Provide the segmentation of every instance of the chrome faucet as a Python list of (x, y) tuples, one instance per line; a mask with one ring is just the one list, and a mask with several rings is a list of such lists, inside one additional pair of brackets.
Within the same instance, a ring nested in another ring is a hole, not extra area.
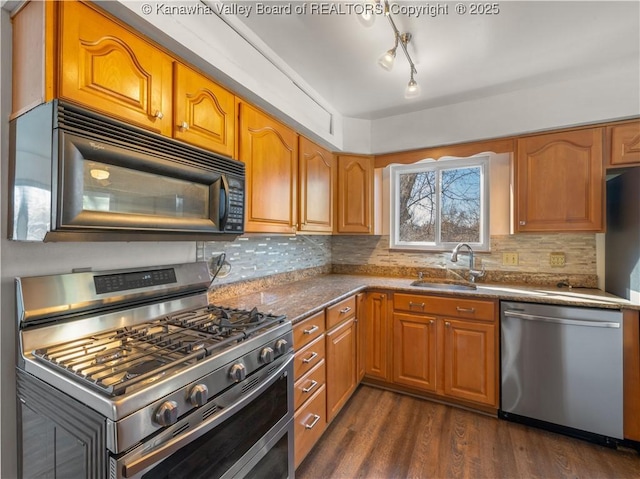
[(483, 265), (481, 270), (474, 270), (474, 253), (471, 247), (466, 243), (458, 243), (454, 248), (451, 255), (451, 262), (457, 262), (458, 258), (458, 254), (461, 248), (465, 246), (468, 250), (469, 262), (469, 281), (474, 283), (476, 278), (484, 276), (485, 272)]

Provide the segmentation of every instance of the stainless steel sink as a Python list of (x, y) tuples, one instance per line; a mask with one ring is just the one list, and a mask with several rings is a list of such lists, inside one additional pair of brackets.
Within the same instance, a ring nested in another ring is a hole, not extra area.
[(476, 290), (477, 288), (475, 284), (469, 284), (454, 282), (449, 283), (447, 282), (435, 282), (424, 280), (416, 280), (411, 283), (411, 286), (416, 286), (428, 289), (443, 290), (450, 290), (454, 291), (459, 290)]

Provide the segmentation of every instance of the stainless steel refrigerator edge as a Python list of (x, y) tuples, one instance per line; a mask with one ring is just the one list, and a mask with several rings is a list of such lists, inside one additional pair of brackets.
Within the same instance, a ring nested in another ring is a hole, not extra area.
[(640, 302), (640, 167), (624, 169), (621, 174), (614, 176), (607, 181), (607, 229), (605, 237), (605, 291), (635, 302)]
[(502, 369), (501, 416), (509, 419), (542, 421), (549, 425), (573, 428), (567, 433), (583, 436), (582, 432), (617, 439), (623, 439), (623, 380), (622, 311), (509, 302), (501, 302), (501, 365)]

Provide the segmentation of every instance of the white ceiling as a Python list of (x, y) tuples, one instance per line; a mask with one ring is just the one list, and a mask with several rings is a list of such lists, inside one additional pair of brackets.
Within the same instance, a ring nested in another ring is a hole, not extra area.
[[(409, 78), (409, 66), (399, 47), (393, 71), (388, 72), (376, 65), (380, 55), (393, 46), (393, 32), (385, 16), (377, 16), (372, 26), (366, 28), (354, 14), (280, 14), (256, 14), (255, 10), (248, 16), (236, 16), (230, 21), (241, 33), (321, 104), (327, 104), (347, 117), (373, 119), (455, 103), (588, 75), (595, 69), (603, 69), (620, 62), (635, 62), (640, 70), (640, 1), (502, 1), (497, 15), (460, 15), (455, 12), (455, 2), (395, 2), (399, 5), (448, 5), (448, 13), (432, 17), (399, 15), (393, 17), (401, 32), (410, 32), (413, 37), (408, 48), (418, 72), (415, 78), (421, 86), (420, 98), (406, 100), (403, 93)], [(297, 2), (262, 2), (271, 5), (289, 5)]]

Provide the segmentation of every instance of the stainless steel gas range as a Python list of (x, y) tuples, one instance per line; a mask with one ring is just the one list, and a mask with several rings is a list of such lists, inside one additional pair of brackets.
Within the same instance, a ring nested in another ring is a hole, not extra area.
[(291, 324), (285, 317), (208, 305), (207, 294), (210, 278), (205, 262), (157, 267), (17, 278), (19, 353), (17, 369), (20, 477), (93, 478), (142, 478), (293, 477), (293, 357)]

